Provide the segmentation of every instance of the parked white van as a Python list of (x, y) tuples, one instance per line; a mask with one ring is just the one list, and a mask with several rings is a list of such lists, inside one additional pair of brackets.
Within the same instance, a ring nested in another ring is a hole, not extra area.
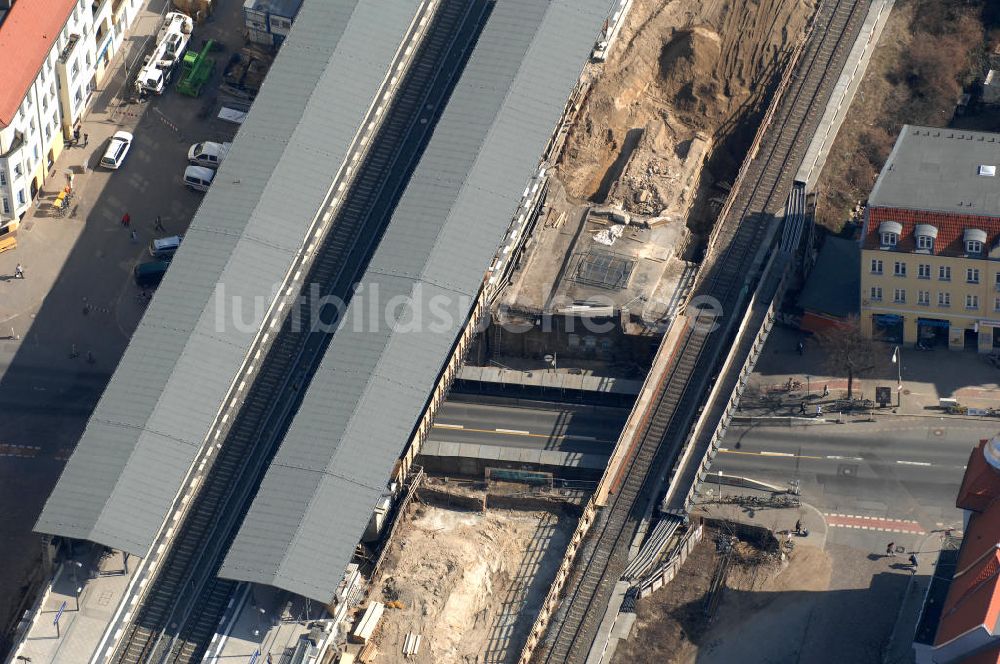
[(131, 133), (124, 131), (118, 131), (113, 135), (105, 152), (100, 162), (101, 166), (114, 170), (118, 169), (122, 164), (129, 150), (133, 137)]
[(225, 158), (228, 153), (231, 143), (221, 143), (206, 141), (191, 146), (188, 152), (188, 161), (193, 165), (204, 166), (212, 168), (217, 168)]
[(149, 249), (149, 254), (155, 258), (164, 259), (172, 257), (182, 242), (184, 236), (178, 235), (156, 239), (151, 242)]
[(216, 172), (213, 169), (201, 166), (189, 166), (185, 169), (184, 176), (184, 184), (190, 189), (203, 192), (207, 191), (213, 180)]

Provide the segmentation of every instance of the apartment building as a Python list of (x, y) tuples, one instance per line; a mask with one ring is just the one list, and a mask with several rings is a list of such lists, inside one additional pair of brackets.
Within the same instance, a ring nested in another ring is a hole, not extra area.
[(1000, 134), (907, 125), (903, 128), (869, 198), (861, 244), (861, 326), (865, 334), (896, 343), (911, 343), (990, 352), (1000, 348), (1000, 139)]
[(109, 62), (139, 10), (139, 0), (0, 0), (0, 128), (0, 227), (19, 218), (27, 212), (44, 183), (54, 175), (53, 166), (67, 140), (84, 115), (98, 86), (108, 71)]

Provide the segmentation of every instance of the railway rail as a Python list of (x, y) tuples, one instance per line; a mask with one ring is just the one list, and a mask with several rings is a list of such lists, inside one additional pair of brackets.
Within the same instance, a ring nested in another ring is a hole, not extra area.
[(713, 308), (723, 316), (689, 310), (688, 317), (695, 320), (683, 331), (655, 397), (645, 415), (640, 437), (607, 504), (598, 514), (588, 536), (577, 555), (577, 563), (566, 584), (561, 603), (532, 661), (550, 664), (585, 662), (613, 590), (626, 568), (630, 544), (664, 474), (673, 466), (730, 338), (732, 321), (737, 321), (761, 275), (757, 274), (777, 235), (777, 219), (787, 199), (795, 175), (867, 11), (869, 0), (823, 0), (815, 13), (810, 32), (775, 100), (752, 152), (730, 197), (692, 294), (692, 303), (712, 298)]
[[(305, 390), (333, 334), (333, 318), (338, 313), (331, 304), (320, 314), (324, 325), (314, 325), (310, 318), (313, 302), (304, 297), (290, 313), (261, 364), (260, 370), (165, 558), (111, 660), (123, 664), (199, 662), (238, 583), (217, 577), (217, 572)], [(304, 283), (319, 286), (321, 295), (334, 295), (344, 302), (349, 300), (352, 286), (365, 268), (437, 120), (425, 110), (442, 108), (484, 23), (490, 6), (486, 0), (442, 0), (361, 166), (315, 258)]]

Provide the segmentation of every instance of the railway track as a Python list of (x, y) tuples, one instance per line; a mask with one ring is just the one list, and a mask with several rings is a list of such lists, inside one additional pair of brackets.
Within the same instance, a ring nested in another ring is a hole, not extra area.
[[(136, 617), (117, 648), (112, 661), (123, 664), (199, 662), (238, 583), (215, 576), (299, 403), (309, 380), (332, 337), (333, 322), (339, 313), (332, 304), (319, 314), (324, 325), (314, 326), (311, 294), (300, 300), (277, 334), (197, 496), (179, 528), (171, 548), (144, 597)], [(346, 303), (387, 225), (394, 208), (458, 76), (485, 21), (490, 5), (486, 0), (442, 0), (382, 124), (310, 268), (302, 293), (315, 284), (319, 295), (333, 295)]]
[(786, 201), (797, 170), (868, 9), (869, 0), (824, 0), (817, 10), (809, 36), (780, 97), (775, 102), (770, 123), (761, 135), (754, 158), (746, 163), (739, 185), (733, 192), (711, 250), (691, 295), (713, 298), (724, 318), (702, 317), (697, 310), (688, 314), (702, 324), (688, 325), (681, 336), (662, 384), (646, 416), (634, 453), (626, 463), (624, 473), (607, 506), (599, 512), (565, 588), (561, 603), (533, 660), (550, 664), (584, 662), (616, 585), (627, 566), (629, 547), (660, 480), (674, 463), (731, 336), (728, 323), (739, 320), (760, 275), (753, 274), (763, 264), (762, 255), (773, 245), (778, 217)]

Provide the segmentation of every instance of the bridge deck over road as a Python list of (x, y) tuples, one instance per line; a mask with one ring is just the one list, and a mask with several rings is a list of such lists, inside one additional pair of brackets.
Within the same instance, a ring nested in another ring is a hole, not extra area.
[[(666, 338), (670, 345), (661, 346), (658, 361), (666, 364), (665, 379), (654, 387), (656, 395), (647, 409), (637, 408), (631, 418), (639, 429), (633, 445), (623, 451), (621, 468), (611, 468), (603, 481), (611, 492), (607, 507), (598, 512), (589, 535), (577, 552), (577, 563), (562, 590), (563, 597), (535, 659), (550, 664), (585, 661), (614, 588), (626, 567), (630, 544), (664, 476), (679, 455), (693, 419), (730, 340), (733, 324), (740, 319), (776, 237), (777, 219), (786, 201), (794, 178), (868, 8), (869, 0), (823, 0), (818, 7), (809, 35), (785, 77), (720, 218), (692, 294), (692, 302), (711, 300), (722, 316), (702, 315), (689, 309), (685, 329)], [(539, 625), (524, 652), (529, 657), (538, 638)]]

